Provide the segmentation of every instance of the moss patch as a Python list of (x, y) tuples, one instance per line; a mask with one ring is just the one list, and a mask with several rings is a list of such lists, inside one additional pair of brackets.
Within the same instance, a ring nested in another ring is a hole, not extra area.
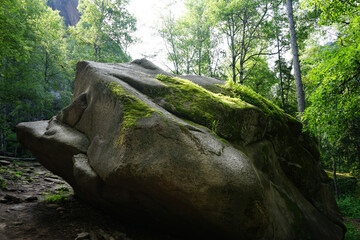
[(233, 84), (231, 80), (227, 85), (218, 85), (222, 90), (222, 94), (229, 96), (233, 98), (238, 98), (257, 107), (263, 111), (266, 114), (271, 117), (273, 117), (279, 120), (284, 121), (284, 111), (279, 107), (275, 104), (270, 101), (257, 93), (250, 88), (246, 86), (244, 86), (240, 84)]
[(222, 93), (214, 93), (207, 90), (188, 80), (158, 74), (157, 79), (167, 86), (155, 92), (147, 92), (148, 95), (152, 97), (168, 111), (176, 115), (181, 118), (186, 119), (208, 128), (222, 138), (229, 140), (244, 140), (248, 135), (249, 131), (254, 131), (255, 128), (262, 129), (266, 129), (266, 124), (264, 120), (269, 116), (274, 117), (275, 114), (282, 117), (282, 121), (284, 121), (283, 111), (275, 105), (250, 90), (245, 94), (241, 94), (247, 98), (241, 98), (239, 94), (235, 94), (235, 90), (231, 92), (229, 88), (218, 85), (222, 89)]
[(241, 100), (241, 99), (229, 97), (222, 94), (216, 94), (207, 90), (188, 80), (162, 75), (158, 75), (157, 79), (166, 84), (166, 87), (156, 92), (147, 93), (155, 99), (159, 98), (166, 101), (166, 104), (161, 104), (165, 109), (181, 118), (186, 119), (208, 128), (219, 136), (226, 139), (238, 139), (245, 125), (244, 122), (247, 114), (252, 114), (249, 112), (261, 112), (256, 107)]
[(59, 187), (54, 191), (50, 191), (46, 193), (43, 194), (45, 194), (45, 198), (44, 201), (50, 202), (54, 202), (68, 200), (69, 196), (73, 193), (69, 188), (65, 187)]
[(115, 97), (120, 100), (123, 108), (123, 120), (121, 132), (121, 138), (118, 144), (122, 144), (123, 140), (124, 133), (127, 128), (132, 128), (136, 126), (136, 122), (140, 119), (150, 117), (153, 112), (159, 112), (150, 107), (146, 104), (134, 96), (130, 94), (124, 89), (123, 89), (121, 85), (114, 82), (109, 84), (110, 90)]

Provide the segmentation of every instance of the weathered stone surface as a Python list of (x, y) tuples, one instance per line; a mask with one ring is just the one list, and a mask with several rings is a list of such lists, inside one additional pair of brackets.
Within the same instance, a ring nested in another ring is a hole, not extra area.
[(78, 0), (50, 0), (52, 1), (47, 1), (48, 6), (49, 6), (54, 10), (59, 10), (60, 14), (64, 19), (65, 25), (68, 26), (75, 26), (78, 22), (80, 18), (80, 14), (77, 8), (78, 4)]
[[(246, 91), (233, 92), (218, 85), (222, 81), (192, 76), (184, 76), (191, 81), (177, 79), (143, 59), (121, 64), (105, 64), (90, 62), (79, 62), (77, 70), (73, 103), (49, 121), (19, 124), (17, 128), (18, 137), (21, 143), (28, 147), (44, 166), (65, 179), (83, 199), (111, 209), (119, 214), (139, 219), (147, 218), (157, 223), (193, 228), (205, 235), (231, 239), (344, 239), (344, 227), (325, 174), (318, 164), (319, 153), (312, 138), (301, 132), (301, 124), (262, 98)], [(218, 93), (209, 92), (197, 85)], [(249, 102), (244, 102), (236, 95)]]

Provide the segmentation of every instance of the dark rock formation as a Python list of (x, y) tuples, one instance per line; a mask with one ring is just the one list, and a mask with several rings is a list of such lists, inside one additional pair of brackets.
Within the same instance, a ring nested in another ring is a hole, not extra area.
[(183, 76), (189, 80), (175, 78), (144, 59), (122, 64), (106, 64), (91, 62), (78, 63), (73, 102), (49, 121), (22, 123), (17, 126), (17, 134), (21, 143), (30, 149), (43, 165), (69, 182), (80, 197), (95, 204), (106, 207), (121, 215), (138, 219), (150, 219), (154, 223), (197, 229), (198, 233), (225, 239), (275, 239), (279, 240), (304, 239), (344, 239), (344, 227), (325, 173), (320, 167), (318, 149), (312, 138), (301, 131), (301, 124), (295, 119), (283, 113), (278, 107), (245, 87), (240, 86), (235, 90), (222, 86), (222, 81), (194, 76)]
[(60, 14), (64, 19), (65, 25), (68, 26), (75, 26), (78, 22), (80, 18), (80, 14), (77, 8), (78, 4), (78, 0), (49, 0), (48, 2), (48, 6), (49, 6), (54, 10), (59, 10)]

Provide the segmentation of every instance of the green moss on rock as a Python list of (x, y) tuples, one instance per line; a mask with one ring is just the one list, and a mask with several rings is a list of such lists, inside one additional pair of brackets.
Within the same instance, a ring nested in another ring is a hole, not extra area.
[(131, 128), (135, 127), (138, 120), (142, 118), (146, 118), (151, 116), (151, 114), (158, 111), (150, 107), (146, 104), (134, 96), (128, 93), (121, 85), (114, 82), (112, 82), (108, 85), (114, 97), (120, 100), (123, 108), (123, 120), (122, 124), (120, 144), (123, 142), (124, 133), (127, 128)]
[(256, 114), (260, 115), (263, 114), (260, 109), (253, 105), (246, 102), (241, 99), (229, 96), (219, 93), (217, 94), (209, 91), (188, 80), (181, 79), (176, 77), (171, 77), (163, 75), (158, 75), (157, 79), (166, 84), (166, 87), (156, 92), (149, 93), (154, 99), (159, 98), (162, 100), (166, 100), (166, 104), (162, 103), (162, 106), (174, 114), (180, 117), (191, 121), (206, 127), (221, 137), (230, 140), (239, 140), (248, 126), (251, 118)]
[(257, 107), (263, 111), (266, 114), (271, 117), (273, 117), (279, 120), (283, 121), (284, 119), (284, 111), (279, 107), (275, 104), (270, 101), (257, 93), (250, 88), (246, 86), (244, 86), (240, 84), (233, 84), (231, 81), (230, 84), (225, 85), (217, 85), (223, 90), (222, 93), (233, 98), (238, 98)]

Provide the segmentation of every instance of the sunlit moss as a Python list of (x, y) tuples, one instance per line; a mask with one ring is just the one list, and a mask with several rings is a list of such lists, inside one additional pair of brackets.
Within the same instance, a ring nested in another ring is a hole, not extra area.
[(109, 87), (114, 96), (120, 100), (122, 105), (123, 111), (123, 119), (121, 133), (121, 137), (118, 144), (122, 144), (125, 131), (128, 128), (132, 128), (136, 126), (136, 122), (140, 119), (150, 117), (153, 112), (159, 112), (150, 107), (146, 104), (134, 96), (130, 94), (119, 84), (113, 82), (109, 84)]
[(219, 136), (226, 139), (239, 139), (242, 132), (246, 131), (246, 124), (244, 124), (247, 118), (254, 114), (262, 114), (260, 110), (255, 106), (248, 103), (238, 98), (227, 96), (223, 94), (210, 92), (188, 80), (162, 75), (158, 75), (157, 79), (166, 84), (166, 87), (160, 91), (155, 93), (150, 93), (151, 96), (155, 98), (159, 97), (166, 100), (166, 104), (162, 106), (174, 114), (184, 119), (186, 119), (208, 128)]
[(284, 118), (284, 111), (279, 107), (275, 104), (270, 101), (257, 93), (250, 88), (246, 86), (239, 84), (235, 84), (231, 81), (230, 81), (225, 85), (219, 85), (217, 86), (223, 89), (222, 93), (233, 98), (238, 98), (257, 107), (263, 111), (263, 112), (271, 117), (277, 118), (279, 120), (283, 120)]

